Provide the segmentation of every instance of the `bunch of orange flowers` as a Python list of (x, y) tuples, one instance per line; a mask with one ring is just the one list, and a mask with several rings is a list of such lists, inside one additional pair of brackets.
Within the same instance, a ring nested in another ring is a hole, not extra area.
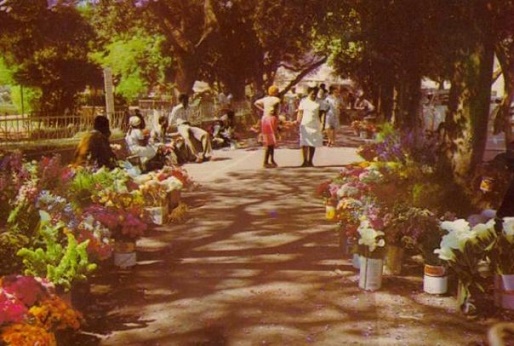
[(1, 333), (1, 341), (9, 345), (39, 345), (52, 346), (57, 345), (54, 332), (58, 330), (71, 329), (75, 330), (79, 329), (82, 318), (81, 314), (77, 311), (71, 308), (67, 303), (57, 296), (52, 296), (41, 301), (40, 305), (35, 305), (30, 308), (24, 323), (16, 323), (8, 325), (2, 328)]
[(53, 296), (45, 300), (38, 306), (32, 306), (29, 310), (29, 314), (35, 318), (36, 324), (40, 325), (47, 330), (61, 330), (70, 328), (75, 330), (79, 329), (82, 317), (80, 313), (72, 308), (64, 301), (58, 297)]
[(41, 326), (24, 323), (14, 323), (3, 328), (1, 336), (1, 340), (8, 345), (38, 345), (53, 346), (57, 345), (55, 337), (53, 333), (46, 330)]

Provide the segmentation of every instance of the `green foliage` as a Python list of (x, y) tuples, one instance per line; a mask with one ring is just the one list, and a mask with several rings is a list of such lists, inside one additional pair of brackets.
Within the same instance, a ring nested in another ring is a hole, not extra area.
[(65, 223), (59, 222), (55, 225), (52, 225), (49, 215), (45, 212), (40, 212), (41, 216), (41, 222), (39, 230), (40, 241), (42, 242), (41, 247), (35, 249), (23, 248), (18, 251), (17, 255), (23, 258), (23, 263), (25, 267), (25, 274), (34, 276), (45, 277), (56, 285), (62, 287), (66, 290), (70, 289), (73, 282), (79, 280), (85, 280), (87, 274), (96, 269), (96, 264), (89, 262), (86, 249), (90, 240), (87, 240), (79, 244), (71, 232), (66, 233), (66, 237), (64, 241), (60, 240)]
[(171, 59), (162, 55), (160, 51), (160, 47), (162, 43), (162, 37), (158, 35), (151, 35), (141, 30), (137, 30), (137, 32), (125, 36), (119, 36), (112, 38), (110, 43), (105, 47), (105, 51), (100, 51), (92, 54), (93, 60), (103, 66), (112, 68), (113, 75), (120, 77), (116, 88), (116, 92), (128, 100), (133, 101), (142, 95), (146, 95), (151, 87), (164, 82), (164, 72), (167, 66), (171, 65)]
[(21, 258), (17, 257), (17, 252), (22, 248), (29, 244), (29, 238), (22, 234), (21, 234), (7, 230), (5, 230), (0, 233), (0, 276), (8, 275), (17, 272), (21, 272), (22, 267), (22, 263)]
[(12, 72), (13, 83), (41, 90), (41, 96), (38, 100), (37, 109), (54, 113), (62, 113), (67, 109), (72, 110), (75, 105), (77, 93), (83, 90), (87, 84), (99, 84), (100, 70), (88, 60), (89, 49), (88, 44), (94, 37), (94, 32), (90, 25), (79, 13), (74, 6), (60, 6), (50, 9), (40, 2), (12, 5), (12, 11), (4, 15), (3, 21), (6, 25), (0, 34), (0, 47), (3, 53), (4, 60)]

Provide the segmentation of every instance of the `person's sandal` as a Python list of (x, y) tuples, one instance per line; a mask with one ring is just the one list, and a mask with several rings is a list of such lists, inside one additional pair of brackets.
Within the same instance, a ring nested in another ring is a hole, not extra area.
[(196, 157), (195, 163), (202, 163), (203, 161), (203, 159), (199, 157), (197, 159)]

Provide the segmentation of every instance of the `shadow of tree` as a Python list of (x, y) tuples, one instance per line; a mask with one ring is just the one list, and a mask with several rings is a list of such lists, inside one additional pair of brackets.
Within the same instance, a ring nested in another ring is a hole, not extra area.
[(437, 304), (422, 303), (423, 294), (418, 281), (400, 277), (385, 277), (382, 291), (372, 293), (358, 290), (358, 274), (341, 255), (335, 225), (323, 219), (323, 206), (313, 195), (316, 184), (335, 175), (337, 168), (328, 167), (323, 169), (290, 169), (231, 172), (194, 192), (183, 194), (183, 200), (191, 207), (189, 220), (185, 223), (154, 228), (147, 236), (153, 241), (138, 248), (138, 266), (129, 271), (117, 271), (113, 266), (105, 266), (92, 280), (91, 304), (84, 311), (87, 321), (84, 331), (85, 335), (97, 335), (98, 341), (90, 340), (90, 346), (101, 340), (110, 345), (194, 345), (271, 344), (415, 344), (421, 333), (437, 329), (440, 343), (481, 340), (487, 325), (463, 319), (456, 310), (448, 309), (450, 297), (437, 297)]

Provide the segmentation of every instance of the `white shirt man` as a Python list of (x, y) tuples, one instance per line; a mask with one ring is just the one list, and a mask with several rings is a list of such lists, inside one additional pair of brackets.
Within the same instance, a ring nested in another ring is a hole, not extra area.
[[(177, 126), (177, 130), (184, 140), (186, 145), (197, 159), (196, 162), (199, 163), (205, 160), (209, 160), (212, 150), (210, 137), (208, 132), (198, 127), (191, 126), (188, 120), (188, 107), (189, 97), (182, 93), (179, 97), (179, 104), (174, 107), (171, 112), (169, 118), (169, 126)], [(201, 154), (192, 141), (192, 137), (200, 142), (202, 146), (202, 152)]]

